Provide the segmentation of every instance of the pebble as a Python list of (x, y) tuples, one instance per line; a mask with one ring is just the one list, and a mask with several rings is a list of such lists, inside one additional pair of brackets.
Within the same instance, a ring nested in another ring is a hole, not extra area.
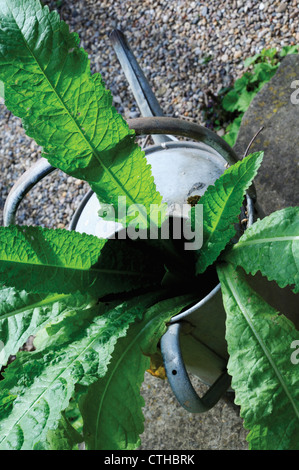
[(282, 13), (286, 10), (288, 5), (286, 3), (282, 3), (278, 6), (277, 11), (278, 13)]
[(207, 6), (205, 6), (201, 8), (201, 12), (200, 10), (202, 16), (207, 16), (208, 12), (208, 10)]
[[(145, 0), (141, 2), (117, 0), (63, 0), (58, 10), (61, 16), (70, 26), (71, 31), (77, 31), (81, 40), (81, 45), (88, 52), (92, 73), (100, 72), (113, 97), (114, 106), (126, 119), (140, 115), (134, 96), (119, 63), (109, 38), (110, 34), (116, 27), (124, 32), (130, 45), (156, 96), (165, 115), (187, 119), (205, 125), (202, 111), (208, 90), (216, 95), (224, 86), (229, 86), (245, 72), (243, 60), (261, 51), (265, 47), (277, 47), (299, 43), (298, 20), (298, 2), (277, 0), (259, 2), (255, 0), (213, 0), (206, 2), (175, 0), (168, 2), (164, 0)], [(67, 227), (75, 211), (89, 188), (85, 182), (66, 176), (61, 171), (55, 171), (32, 189), (21, 204), (18, 214), (18, 222), (51, 227)], [(10, 115), (4, 106), (0, 104), (0, 166), (2, 181), (0, 189), (0, 225), (3, 224), (2, 213), (7, 194), (14, 183), (42, 154), (41, 149), (25, 134), (19, 119)], [(54, 0), (43, 0), (52, 9), (57, 9), (58, 2)]]
[(236, 51), (234, 54), (234, 58), (237, 59), (241, 58), (242, 56), (242, 51), (240, 50)]

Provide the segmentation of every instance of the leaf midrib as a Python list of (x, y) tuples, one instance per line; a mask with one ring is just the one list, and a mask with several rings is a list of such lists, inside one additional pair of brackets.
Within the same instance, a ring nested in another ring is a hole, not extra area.
[(296, 416), (299, 420), (299, 409), (297, 409), (296, 405), (289, 391), (287, 386), (274, 361), (269, 350), (267, 348), (262, 339), (256, 330), (249, 316), (245, 307), (242, 302), (241, 298), (239, 297), (237, 289), (234, 287), (237, 285), (232, 282), (231, 276), (233, 269), (229, 264), (225, 271), (229, 274), (226, 278), (229, 286), (244, 317), (257, 341), (262, 349), (270, 364), (278, 380), (293, 408)]
[[(105, 396), (110, 385), (110, 383), (120, 364), (125, 358), (126, 355), (132, 346), (134, 346), (136, 342), (143, 333), (157, 318), (157, 317), (161, 316), (161, 312), (158, 310), (156, 314), (150, 319), (138, 333), (130, 342), (119, 358), (116, 362), (113, 368), (105, 385), (104, 390), (102, 394), (97, 415), (97, 419), (96, 423), (97, 423), (95, 434), (95, 442), (97, 442), (97, 437), (99, 432), (98, 427), (99, 420), (102, 409), (102, 404)], [(166, 319), (164, 322), (166, 326)], [(107, 372), (109, 372), (109, 368)]]
[[(212, 228), (212, 231), (209, 231), (208, 237), (204, 241), (203, 246), (199, 255), (198, 264), (202, 271), (202, 264), (206, 267), (205, 261), (201, 262), (207, 257), (210, 256), (210, 250), (204, 250), (204, 247), (207, 247), (213, 237), (217, 232), (217, 228), (219, 224), (223, 214), (227, 208), (230, 199), (232, 194), (235, 193), (235, 189), (236, 187), (248, 172), (256, 163), (256, 159), (251, 159), (248, 166), (246, 167), (246, 171), (239, 176), (234, 185), (229, 192), (224, 205), (219, 213), (215, 222), (208, 228)], [(226, 232), (232, 228), (231, 224), (230, 226), (226, 228)]]
[(103, 407), (102, 405), (107, 393), (111, 382), (115, 374), (119, 368), (120, 363), (125, 359), (127, 354), (132, 347), (135, 346), (136, 342), (157, 317), (162, 314), (158, 311), (157, 314), (149, 321), (146, 324), (138, 333), (127, 346), (116, 362), (113, 368), (105, 385), (103, 393), (102, 393), (97, 415), (96, 425), (95, 438), (95, 444), (98, 440), (99, 428), (98, 424), (100, 419), (100, 415)]
[[(0, 267), (2, 263), (13, 264), (17, 264), (26, 266), (29, 270), (32, 267), (37, 267), (45, 269), (49, 268), (50, 269), (58, 269), (76, 271), (82, 271), (88, 273), (94, 273), (95, 275), (100, 274), (122, 275), (141, 276), (141, 271), (134, 271), (117, 269), (99, 268), (87, 268), (73, 267), (65, 265), (46, 264), (29, 262), (28, 263), (20, 261), (12, 260), (0, 260)], [(154, 274), (148, 273), (142, 273), (145, 277), (155, 277)]]
[(277, 236), (277, 237), (262, 238), (249, 240), (243, 240), (245, 241), (240, 240), (237, 244), (232, 247), (233, 252), (234, 251), (238, 250), (238, 248), (242, 248), (245, 244), (245, 246), (259, 244), (265, 244), (288, 241), (299, 241), (299, 236), (280, 236), (282, 237)]
[(229, 192), (224, 205), (219, 213), (219, 214), (214, 224), (213, 223), (211, 227), (213, 231), (209, 232), (209, 237), (205, 240), (205, 244), (208, 244), (211, 238), (215, 233), (219, 224), (223, 214), (227, 208), (229, 199), (230, 199), (231, 195), (235, 192), (236, 188), (236, 187), (248, 172), (251, 168), (251, 167), (255, 165), (255, 160), (252, 160), (252, 165), (248, 165), (245, 172), (242, 174), (240, 176), (236, 181), (234, 185)]
[[(58, 93), (54, 85), (53, 85), (39, 61), (25, 39), (24, 35), (15, 18), (12, 10), (8, 7), (17, 28), (21, 34), (24, 43), (26, 48), (36, 62), (51, 89), (60, 103), (63, 109), (65, 109), (67, 113), (70, 118), (74, 123), (78, 130), (81, 136), (91, 150), (100, 165), (103, 169), (115, 183), (119, 189), (121, 194), (123, 192), (130, 201), (133, 206), (136, 202), (127, 191), (123, 185), (119, 181), (116, 177), (110, 170), (103, 162), (97, 150), (91, 142), (83, 132), (79, 124), (66, 105)], [(141, 213), (142, 217), (148, 226), (148, 216)]]
[[(47, 392), (54, 383), (64, 374), (66, 370), (72, 366), (80, 357), (82, 355), (87, 351), (98, 338), (98, 337), (102, 335), (102, 333), (101, 328), (100, 330), (97, 334), (87, 345), (78, 355), (76, 355), (74, 359), (65, 366), (59, 374), (57, 374), (50, 384), (46, 387), (44, 391), (40, 393), (40, 394), (33, 402), (28, 409), (25, 410), (25, 411), (18, 420), (14, 423), (13, 424), (8, 433), (4, 436), (2, 440), (0, 440), (0, 444), (4, 442), (7, 437), (8, 439), (10, 433), (15, 426), (17, 426), (24, 417), (32, 408)], [(121, 311), (119, 315), (115, 321), (116, 321), (124, 314)]]
[(72, 297), (72, 295), (67, 294), (56, 294), (58, 295), (51, 296), (44, 299), (38, 302), (32, 303), (34, 304), (24, 306), (18, 309), (16, 309), (11, 312), (1, 315), (0, 316), (0, 322), (3, 320), (17, 315), (33, 309), (42, 307), (45, 305), (49, 305), (69, 297)]

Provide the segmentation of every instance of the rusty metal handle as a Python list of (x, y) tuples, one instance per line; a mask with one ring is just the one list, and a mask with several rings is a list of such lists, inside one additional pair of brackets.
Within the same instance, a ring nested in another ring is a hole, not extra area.
[[(215, 150), (219, 154), (226, 160), (228, 164), (232, 165), (240, 160), (232, 147), (222, 138), (212, 131), (198, 124), (181, 119), (159, 116), (153, 117), (144, 117), (133, 119), (127, 121), (130, 128), (135, 130), (136, 135), (149, 135), (162, 134), (186, 137), (190, 139), (195, 140), (204, 144)], [(255, 203), (256, 200), (256, 191), (253, 182), (247, 191), (247, 193)]]
[(212, 131), (198, 124), (185, 120), (175, 118), (160, 116), (153, 117), (144, 117), (133, 119), (127, 121), (130, 128), (135, 130), (136, 135), (159, 134), (165, 134), (185, 137), (204, 143), (215, 150), (230, 164), (236, 163), (239, 159), (235, 151), (222, 138)]

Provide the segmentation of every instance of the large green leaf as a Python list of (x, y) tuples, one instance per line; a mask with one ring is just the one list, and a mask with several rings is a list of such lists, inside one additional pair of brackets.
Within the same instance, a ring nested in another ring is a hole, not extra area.
[(166, 330), (166, 322), (174, 315), (180, 312), (182, 308), (190, 303), (190, 296), (185, 296), (180, 298), (170, 299), (160, 302), (149, 309), (143, 319), (132, 324), (129, 329), (126, 337), (121, 339), (117, 344), (106, 375), (93, 384), (80, 402), (80, 406), (84, 422), (84, 440), (89, 450), (98, 450), (135, 449), (140, 443), (139, 435), (143, 432), (143, 419), (142, 409), (144, 401), (140, 394), (140, 387), (144, 379), (144, 374), (150, 365), (150, 355), (156, 352), (159, 339)]
[[(39, 0), (0, 0), (0, 79), (5, 83), (5, 104), (15, 115), (23, 119), (23, 124), (27, 134), (43, 147), (44, 155), (52, 165), (75, 177), (87, 180), (102, 202), (114, 205), (117, 215), (119, 195), (126, 197), (126, 207), (136, 204), (145, 205), (140, 210), (140, 222), (144, 227), (148, 226), (150, 218), (150, 204), (161, 204), (161, 196), (156, 190), (150, 167), (147, 163), (144, 154), (134, 140), (134, 131), (130, 130), (123, 118), (114, 109), (110, 92), (106, 90), (99, 74), (91, 75), (87, 52), (79, 47), (79, 35), (69, 32), (68, 26), (61, 21), (57, 12), (49, 12), (48, 7), (42, 7)], [(121, 214), (121, 220), (125, 222), (125, 214)]]
[(158, 261), (149, 248), (146, 250), (138, 249), (138, 243), (128, 240), (102, 240), (94, 236), (60, 229), (55, 230), (38, 227), (14, 226), (0, 227), (0, 282), (10, 286), (36, 293), (74, 293), (78, 291), (84, 294), (87, 292), (97, 297), (108, 294), (127, 291), (159, 282), (164, 271), (162, 260)]
[(237, 244), (233, 246), (231, 250), (225, 254), (225, 259), (237, 266), (242, 266), (247, 273), (255, 274), (259, 271), (270, 280), (275, 280), (281, 288), (291, 284), (295, 293), (299, 293), (299, 207), (290, 207), (275, 212), (261, 220), (258, 221), (248, 228)]
[(30, 294), (23, 290), (19, 290), (9, 287), (2, 287), (0, 290), (0, 339), (4, 346), (0, 354), (0, 368), (6, 364), (10, 355), (15, 355), (20, 347), (26, 342), (30, 335), (34, 335), (44, 326), (50, 321), (55, 320), (61, 316), (73, 311), (82, 311), (97, 301), (86, 295), (84, 296), (78, 293), (76, 295), (52, 294), (48, 295)]
[(224, 304), (227, 316), (226, 329), (226, 337), (229, 355), (228, 371), (232, 378), (232, 386), (236, 393), (236, 403), (241, 405), (241, 415), (244, 419), (244, 427), (250, 430), (248, 437), (250, 448), (256, 450), (299, 450), (299, 390), (298, 386), (299, 378), (299, 367), (291, 361), (291, 344), (299, 339), (299, 333), (291, 322), (284, 316), (278, 313), (250, 288), (241, 272), (236, 272), (232, 265), (218, 265), (218, 272), (221, 284)]
[[(196, 266), (198, 274), (204, 272), (206, 268), (214, 262), (221, 252), (236, 233), (235, 225), (238, 221), (243, 200), (245, 193), (255, 176), (263, 158), (263, 152), (257, 152), (248, 156), (227, 169), (216, 181), (214, 186), (209, 186), (199, 202), (203, 205), (203, 243), (202, 247), (198, 252), (198, 257)], [(194, 210), (194, 208), (191, 212), (191, 217)]]
[(0, 381), (0, 409), (5, 407), (6, 412), (0, 416), (0, 449), (29, 449), (46, 447), (48, 431), (52, 431), (50, 440), (54, 439), (53, 431), (61, 432), (59, 425), (61, 417), (61, 412), (67, 408), (76, 384), (89, 385), (97, 379), (105, 375), (113, 350), (118, 339), (126, 334), (129, 324), (142, 315), (145, 310), (156, 301), (157, 294), (153, 293), (119, 304), (108, 305), (101, 303), (91, 308), (83, 310), (79, 316), (76, 312), (70, 312), (56, 325), (49, 326), (36, 344), (38, 350), (28, 353), (18, 353), (17, 359), (8, 366), (4, 373), (4, 380)]

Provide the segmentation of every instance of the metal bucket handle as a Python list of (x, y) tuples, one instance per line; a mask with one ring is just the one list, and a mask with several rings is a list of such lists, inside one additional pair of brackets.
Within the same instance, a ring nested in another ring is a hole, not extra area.
[(220, 399), (230, 386), (231, 378), (225, 370), (210, 387), (203, 397), (199, 397), (192, 384), (188, 375), (181, 352), (180, 343), (180, 331), (182, 326), (182, 322), (177, 322), (169, 325), (168, 329), (161, 339), (161, 350), (166, 374), (172, 390), (181, 406), (191, 413), (201, 413), (210, 410)]
[(203, 397), (199, 397), (192, 384), (187, 371), (181, 351), (180, 342), (180, 332), (185, 319), (196, 310), (204, 303), (205, 303), (221, 289), (219, 283), (207, 296), (195, 305), (178, 315), (172, 318), (166, 332), (162, 337), (160, 343), (162, 356), (167, 377), (173, 392), (181, 406), (191, 413), (201, 413), (210, 410), (219, 400), (228, 389), (232, 380), (225, 369), (218, 378), (209, 388)]

